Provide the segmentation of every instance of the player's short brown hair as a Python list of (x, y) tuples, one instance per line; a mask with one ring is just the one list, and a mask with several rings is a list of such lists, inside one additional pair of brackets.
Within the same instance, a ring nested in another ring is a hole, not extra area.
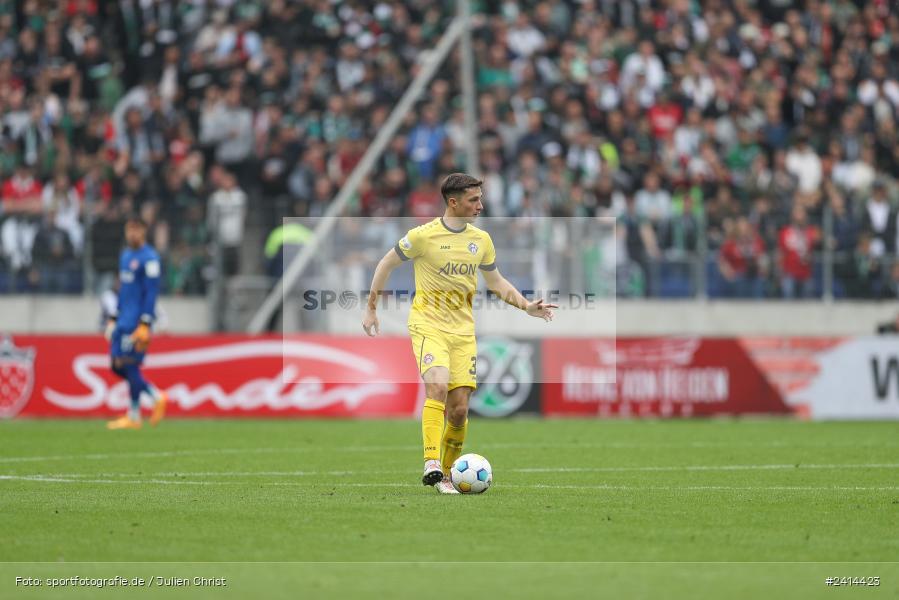
[(469, 188), (482, 186), (483, 181), (464, 173), (452, 173), (445, 178), (441, 186), (441, 193), (444, 200), (448, 205), (448, 199), (456, 193), (463, 192)]

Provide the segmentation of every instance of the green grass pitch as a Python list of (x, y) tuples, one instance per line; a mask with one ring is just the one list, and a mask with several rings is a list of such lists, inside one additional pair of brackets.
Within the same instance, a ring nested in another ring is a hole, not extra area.
[[(420, 425), (413, 421), (286, 421), (168, 420), (156, 429), (107, 433), (101, 421), (13, 421), (0, 424), (0, 597), (286, 597), (350, 597), (375, 594), (398, 599), (447, 594), (526, 598), (566, 597), (741, 598), (899, 597), (899, 444), (899, 423), (814, 423), (776, 420), (694, 421), (472, 420), (465, 450), (484, 454), (494, 467), (494, 487), (481, 496), (440, 496), (420, 484)], [(15, 577), (225, 577), (228, 587), (170, 587), (161, 595), (158, 586), (102, 589), (16, 585)], [(880, 577), (880, 586), (826, 586), (825, 577)]]

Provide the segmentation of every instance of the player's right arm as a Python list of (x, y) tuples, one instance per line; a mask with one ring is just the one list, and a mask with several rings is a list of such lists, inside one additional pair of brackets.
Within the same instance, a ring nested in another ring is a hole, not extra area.
[(420, 228), (414, 228), (398, 241), (395, 247), (387, 252), (377, 265), (370, 288), (370, 292), (362, 324), (367, 335), (372, 336), (379, 334), (379, 324), (376, 313), (377, 301), (390, 275), (395, 268), (404, 262), (418, 257), (423, 254), (425, 245), (422, 237)]
[(375, 270), (372, 281), (366, 308), (364, 314), (362, 326), (366, 334), (373, 337), (379, 333), (379, 322), (376, 313), (377, 301), (393, 270), (397, 267), (402, 264), (403, 260), (395, 249), (390, 249), (379, 262)]

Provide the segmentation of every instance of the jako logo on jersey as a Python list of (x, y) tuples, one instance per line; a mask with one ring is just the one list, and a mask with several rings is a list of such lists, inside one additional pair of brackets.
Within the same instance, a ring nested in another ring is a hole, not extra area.
[(457, 263), (447, 262), (439, 269), (438, 273), (445, 275), (471, 275), (475, 274), (476, 265), (474, 264)]
[(478, 251), (478, 246), (473, 242), (472, 242), (468, 245), (468, 249), (472, 254), (476, 254)]
[(409, 250), (413, 247), (407, 236), (405, 236), (400, 240), (399, 245), (405, 250)]

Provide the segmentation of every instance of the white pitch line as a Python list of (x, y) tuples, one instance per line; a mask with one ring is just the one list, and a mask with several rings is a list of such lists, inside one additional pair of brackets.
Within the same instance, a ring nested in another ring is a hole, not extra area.
[(142, 485), (151, 484), (174, 485), (236, 485), (242, 482), (191, 481), (187, 480), (161, 480), (157, 479), (135, 480), (109, 479), (80, 479), (52, 476), (30, 475), (19, 476), (11, 475), (0, 475), (0, 480), (15, 481), (23, 481), (47, 483), (77, 483), (82, 484), (86, 483), (107, 484), (135, 484)]
[[(758, 470), (762, 471), (775, 470), (796, 470), (819, 469), (827, 470), (854, 469), (899, 469), (899, 463), (824, 464), (799, 464), (697, 465), (655, 466), (591, 467), (512, 468), (504, 470), (513, 473), (577, 473), (630, 472), (680, 472), (684, 471), (705, 472)], [(381, 474), (405, 474), (410, 470), (379, 470), (361, 471), (184, 471), (128, 473), (57, 473), (34, 475), (41, 476), (67, 478), (125, 477), (138, 478), (145, 476), (160, 477), (280, 477), (351, 476)]]
[[(351, 446), (333, 447), (311, 446), (244, 448), (220, 448), (138, 452), (73, 454), (65, 455), (0, 457), (0, 464), (7, 463), (77, 460), (105, 460), (119, 458), (161, 458), (213, 454), (286, 454), (315, 451), (330, 452), (346, 452), (413, 451), (420, 450), (420, 446), (408, 445), (372, 445), (370, 446)], [(800, 443), (776, 442), (757, 443), (719, 442), (651, 443), (613, 442), (565, 442), (561, 443), (487, 442), (478, 444), (478, 448), (539, 450), (546, 449), (583, 449), (587, 448), (608, 449), (649, 449), (694, 448), (730, 448), (737, 447), (768, 448), (830, 448), (834, 447), (873, 448), (896, 447), (898, 444), (870, 443)]]
[(534, 484), (528, 485), (506, 484), (502, 487), (534, 489), (565, 489), (570, 490), (585, 489), (619, 491), (753, 491), (894, 491), (899, 490), (899, 486), (717, 486), (713, 485), (687, 486), (638, 486), (616, 485), (566, 485)]
[[(635, 486), (613, 485), (557, 485), (535, 484), (526, 485), (516, 484), (499, 484), (505, 487), (516, 489), (583, 490), (614, 491), (793, 491), (801, 492), (808, 491), (894, 491), (899, 490), (899, 486)], [(0, 480), (13, 480), (43, 483), (79, 484), (90, 483), (94, 484), (165, 485), (188, 485), (215, 486), (240, 485), (244, 482), (213, 481), (159, 480), (150, 479), (146, 480), (70, 479), (56, 477), (0, 475)], [(404, 482), (341, 482), (331, 483), (270, 482), (262, 485), (271, 486), (298, 486), (307, 485), (319, 487), (353, 487), (391, 489), (402, 487), (418, 488), (420, 484)]]
[(277, 451), (282, 449), (262, 448), (248, 449), (218, 448), (213, 449), (176, 450), (170, 451), (142, 452), (102, 453), (63, 455), (14, 457), (0, 457), (0, 463), (33, 462), (67, 460), (105, 460), (117, 458), (161, 458), (196, 455), (212, 454), (263, 453)]
[[(75, 478), (94, 478), (99, 477), (103, 478), (124, 477), (139, 478), (145, 476), (173, 478), (171, 477), (213, 477), (217, 476), (226, 477), (297, 477), (320, 476), (353, 476), (373, 473), (373, 471), (246, 471), (209, 471), (205, 472), (189, 471), (175, 471), (171, 472), (108, 473), (52, 473), (44, 474), (48, 477)], [(377, 473), (383, 474), (387, 473), (394, 474), (410, 473), (406, 470), (378, 470)]]
[(821, 469), (865, 468), (888, 469), (899, 468), (899, 464), (893, 463), (849, 464), (808, 464), (797, 463), (793, 464), (729, 465), (700, 465), (666, 466), (606, 467), (530, 468), (513, 469), (513, 472), (527, 473), (590, 472), (653, 472), (676, 471), (731, 471), (754, 470), (788, 470)]
[(352, 446), (331, 448), (327, 447), (300, 446), (287, 448), (264, 447), (260, 448), (223, 448), (140, 452), (100, 453), (63, 455), (9, 457), (0, 457), (0, 463), (34, 462), (47, 461), (80, 460), (105, 460), (119, 458), (165, 458), (185, 456), (213, 454), (283, 454), (313, 451), (337, 452), (409, 451), (421, 448), (410, 445), (408, 446)]

